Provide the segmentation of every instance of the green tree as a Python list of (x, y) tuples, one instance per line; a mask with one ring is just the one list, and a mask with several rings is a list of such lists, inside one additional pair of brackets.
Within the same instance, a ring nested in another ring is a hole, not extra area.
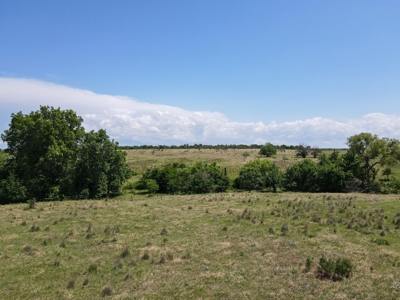
[(26, 189), (28, 198), (34, 198), (41, 199), (48, 198), (52, 192), (58, 190), (59, 196), (69, 193), (71, 188), (71, 177), (76, 159), (78, 145), (84, 134), (84, 129), (82, 126), (82, 118), (77, 116), (74, 111), (57, 109), (47, 106), (41, 106), (39, 110), (26, 115), (21, 112), (11, 115), (11, 122), (9, 128), (1, 136), (2, 140), (7, 143), (7, 148), (5, 151), (10, 155), (6, 165), (9, 174), (13, 173), (15, 177)]
[(309, 152), (310, 148), (310, 147), (303, 144), (299, 144), (301, 145), (297, 146), (296, 152), (296, 156), (304, 158), (306, 158)]
[(360, 164), (358, 172), (359, 178), (364, 186), (368, 189), (373, 189), (375, 179), (379, 171), (379, 167), (390, 166), (400, 161), (400, 143), (397, 139), (380, 138), (376, 135), (372, 135), (371, 133), (359, 133), (361, 134), (354, 135), (348, 138), (347, 145), (349, 146), (349, 150), (358, 160)]
[(275, 193), (281, 185), (283, 177), (282, 173), (277, 166), (268, 160), (260, 160), (258, 159), (247, 163), (240, 169), (239, 177), (235, 179), (235, 187), (239, 189), (252, 190), (260, 190), (264, 188), (271, 188)]
[(105, 130), (100, 129), (98, 132), (93, 131), (86, 133), (79, 147), (74, 181), (76, 194), (81, 198), (85, 198), (86, 194), (90, 198), (98, 198), (120, 194), (120, 190), (124, 181), (128, 179), (130, 175), (130, 171), (126, 164), (126, 152), (118, 150), (118, 143), (110, 140)]
[(262, 146), (259, 152), (260, 155), (263, 155), (267, 157), (271, 157), (271, 156), (276, 154), (277, 152), (277, 147), (271, 144), (272, 143), (267, 143), (263, 146)]
[(318, 165), (309, 159), (305, 159), (288, 168), (285, 174), (285, 185), (288, 190), (307, 192), (315, 192), (319, 190), (318, 183)]

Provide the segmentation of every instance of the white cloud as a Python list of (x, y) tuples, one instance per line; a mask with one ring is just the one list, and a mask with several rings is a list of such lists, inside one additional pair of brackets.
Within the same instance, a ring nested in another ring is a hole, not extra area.
[[(247, 144), (271, 142), (275, 144), (295, 144), (304, 143), (321, 147), (344, 147), (347, 137), (362, 132), (369, 132), (383, 136), (395, 138), (400, 138), (400, 116), (372, 113), (364, 116), (360, 119), (353, 119), (342, 122), (319, 117), (303, 120), (298, 120), (278, 124), (272, 121), (267, 125), (261, 122), (247, 123), (242, 123), (231, 121), (222, 113), (205, 111), (198, 112), (185, 110), (177, 107), (141, 102), (127, 97), (98, 94), (88, 91), (36, 80), (9, 78), (0, 78), (0, 104), (9, 115), (13, 112), (22, 111), (26, 113), (38, 109), (40, 104), (75, 110), (84, 120), (84, 126), (88, 130), (104, 128), (110, 136), (123, 144), (131, 145), (136, 144), (168, 144), (199, 143), (208, 144), (243, 143)], [(0, 128), (1, 132), (7, 128)]]

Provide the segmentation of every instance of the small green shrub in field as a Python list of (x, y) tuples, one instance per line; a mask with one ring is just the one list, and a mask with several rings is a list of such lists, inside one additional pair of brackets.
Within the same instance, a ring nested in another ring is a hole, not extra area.
[(31, 200), (27, 200), (28, 208), (30, 209), (34, 209), (36, 205), (36, 200), (34, 199), (29, 199)]
[(312, 259), (309, 257), (307, 257), (305, 265), (305, 271), (308, 272), (309, 272), (312, 266)]
[(377, 239), (373, 239), (372, 241), (377, 244), (380, 245), (389, 245), (389, 242), (388, 241), (384, 239), (379, 238)]
[(326, 259), (324, 255), (320, 258), (318, 269), (318, 278), (326, 278), (334, 280), (341, 280), (344, 278), (348, 278), (353, 274), (354, 267), (350, 259), (346, 258), (339, 258), (335, 260), (333, 259)]

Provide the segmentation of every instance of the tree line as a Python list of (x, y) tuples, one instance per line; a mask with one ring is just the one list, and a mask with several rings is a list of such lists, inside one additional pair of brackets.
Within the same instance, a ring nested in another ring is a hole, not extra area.
[[(126, 152), (122, 151), (117, 143), (110, 139), (105, 130), (85, 132), (82, 125), (83, 119), (71, 110), (63, 110), (41, 105), (40, 110), (25, 114), (21, 112), (11, 115), (11, 122), (8, 129), (1, 135), (2, 140), (7, 143), (7, 148), (0, 152), (0, 204), (25, 201), (29, 199), (43, 200), (74, 199), (96, 199), (120, 195), (123, 184), (133, 174), (126, 163)], [(280, 169), (267, 158), (275, 155), (279, 147), (268, 143), (259, 147), (259, 154), (267, 159), (259, 159), (248, 162), (241, 169), (238, 177), (230, 181), (225, 170), (215, 163), (198, 162), (192, 165), (177, 163), (168, 164), (163, 167), (148, 169), (137, 183), (135, 188), (146, 190), (150, 193), (185, 194), (196, 193), (224, 192), (230, 189), (249, 190), (316, 192), (373, 192), (396, 193), (400, 192), (400, 181), (392, 175), (391, 167), (400, 161), (400, 143), (397, 139), (381, 138), (370, 133), (361, 133), (347, 138), (348, 149), (344, 154), (334, 151), (329, 155), (322, 153), (319, 148), (300, 145), (296, 148), (297, 156), (305, 158), (285, 170)], [(314, 160), (306, 158), (309, 154), (318, 159)]]

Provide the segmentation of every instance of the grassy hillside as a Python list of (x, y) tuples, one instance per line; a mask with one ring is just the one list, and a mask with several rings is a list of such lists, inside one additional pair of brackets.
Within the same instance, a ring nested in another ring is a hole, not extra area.
[[(27, 204), (21, 204), (0, 206), (0, 286), (2, 299), (95, 299), (103, 296), (115, 299), (284, 299), (292, 298), (315, 299), (400, 299), (400, 240), (396, 214), (400, 212), (400, 197), (392, 195), (328, 194), (307, 194), (229, 193), (188, 196), (163, 196), (147, 197), (136, 195), (127, 195), (115, 200), (48, 202), (38, 203), (34, 209), (28, 209)], [(355, 266), (352, 278), (339, 281), (317, 278), (318, 259), (323, 255), (329, 258), (349, 258)], [(306, 271), (305, 262), (308, 257), (312, 262), (310, 270)], [(285, 223), (288, 230), (284, 236), (282, 228)]]

